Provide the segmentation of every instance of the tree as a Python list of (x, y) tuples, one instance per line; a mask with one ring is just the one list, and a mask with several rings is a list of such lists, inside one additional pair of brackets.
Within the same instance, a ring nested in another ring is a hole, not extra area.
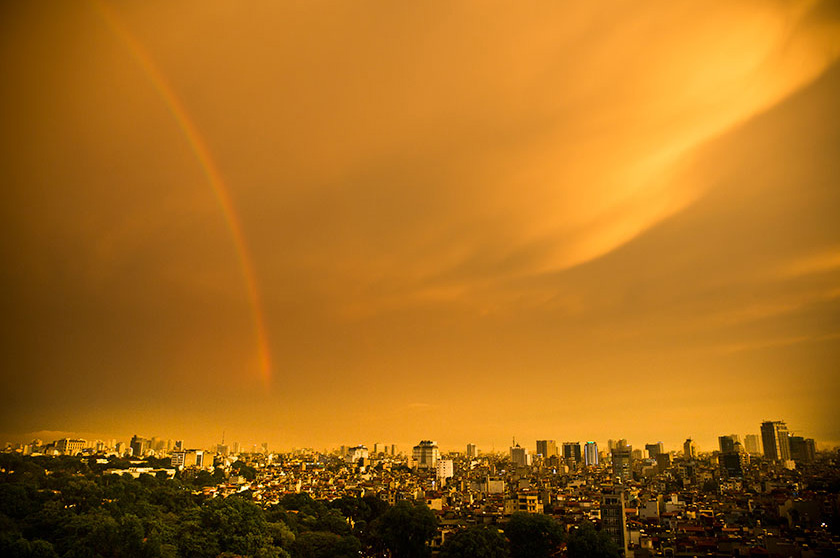
[(261, 509), (254, 503), (236, 496), (231, 496), (226, 498), (215, 498), (204, 503), (200, 508), (188, 511), (183, 517), (178, 539), (179, 552), (184, 556), (213, 557), (225, 552), (241, 555), (253, 556), (258, 555), (277, 556), (279, 552), (273, 545), (273, 533)]
[(510, 555), (507, 542), (503, 534), (495, 527), (478, 525), (459, 532), (447, 538), (441, 550), (440, 558), (508, 558)]
[(423, 503), (413, 504), (407, 501), (401, 501), (389, 509), (378, 518), (375, 528), (377, 534), (394, 558), (421, 558), (429, 555), (428, 543), (436, 533), (437, 520), (433, 512)]
[(509, 539), (512, 558), (546, 558), (559, 555), (564, 537), (563, 527), (551, 517), (543, 514), (531, 514), (518, 512), (513, 514), (505, 529), (505, 533)]
[(612, 538), (604, 531), (596, 531), (591, 522), (585, 522), (578, 528), (573, 530), (569, 533), (567, 545), (567, 554), (568, 558), (620, 558), (621, 552), (618, 546)]
[(54, 549), (52, 544), (44, 540), (39, 539), (31, 542), (30, 545), (29, 558), (58, 558), (59, 556)]
[(237, 473), (247, 480), (250, 481), (255, 481), (257, 474), (257, 470), (253, 467), (248, 465), (244, 462), (238, 459), (231, 467), (232, 472)]
[(275, 546), (281, 547), (284, 549), (289, 549), (295, 541), (295, 535), (286, 523), (282, 521), (268, 522), (269, 533)]
[(348, 536), (343, 537), (334, 533), (317, 531), (309, 531), (301, 534), (295, 541), (292, 547), (294, 558), (357, 558), (362, 545), (356, 537)]

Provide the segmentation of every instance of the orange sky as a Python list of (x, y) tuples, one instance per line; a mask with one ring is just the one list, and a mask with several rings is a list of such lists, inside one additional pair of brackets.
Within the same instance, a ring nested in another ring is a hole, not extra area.
[(205, 445), (222, 438), (283, 448), (381, 442), (407, 447), (422, 438), (437, 439), (446, 450), (472, 442), (487, 450), (517, 441), (626, 438), (636, 446), (662, 439), (670, 450), (690, 436), (710, 450), (721, 433), (757, 433), (761, 420), (786, 420), (790, 429), (829, 445), (840, 443), (840, 168), (840, 11), (832, 1), (451, 3), (319, 2), (91, 2), (7, 3), (0, 7), (0, 116), (4, 325), (0, 441), (63, 431), (91, 437), (159, 436)]

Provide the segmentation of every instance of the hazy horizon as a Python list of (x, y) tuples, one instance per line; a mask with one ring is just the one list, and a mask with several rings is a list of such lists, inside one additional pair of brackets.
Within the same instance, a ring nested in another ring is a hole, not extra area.
[[(38, 431), (0, 438), (0, 442), (8, 442), (24, 444), (40, 438), (45, 444), (64, 438), (80, 438), (90, 442), (98, 440), (106, 441), (110, 439), (127, 443), (135, 435), (149, 439), (154, 438), (161, 440), (182, 440), (186, 448), (211, 449), (223, 442), (229, 446), (235, 442), (240, 444), (240, 451), (246, 453), (255, 447), (259, 450), (261, 443), (268, 442), (270, 452), (287, 453), (297, 449), (311, 449), (318, 452), (338, 450), (341, 446), (366, 445), (371, 451), (374, 445), (387, 446), (395, 445), (399, 453), (410, 455), (412, 448), (420, 442), (420, 438), (414, 441), (375, 440), (352, 440), (319, 446), (303, 444), (284, 446), (276, 446), (269, 440), (259, 440), (231, 438), (226, 430), (215, 441), (210, 435), (194, 440), (179, 438), (175, 435), (162, 435), (158, 433), (137, 432), (119, 435), (103, 435), (99, 433), (84, 433), (61, 431)], [(627, 439), (629, 445), (644, 452), (646, 444), (663, 443), (666, 452), (682, 453), (685, 439), (667, 442), (654, 437), (634, 440), (618, 436), (600, 439), (588, 438), (562, 438), (542, 437), (531, 439), (512, 437), (497, 444), (492, 440), (482, 444), (469, 439), (461, 443), (444, 438), (445, 442), (441, 443), (439, 438), (432, 436), (421, 438), (435, 441), (443, 452), (464, 452), (467, 444), (474, 443), (480, 453), (507, 453), (513, 443), (527, 448), (534, 454), (537, 440), (554, 440), (560, 448), (564, 442), (578, 442), (583, 446), (586, 442), (593, 441), (597, 443), (599, 451), (608, 451), (608, 440)], [(700, 452), (713, 452), (719, 449), (717, 438), (704, 440), (691, 437)], [(835, 450), (840, 448), (840, 441), (815, 440), (817, 451)], [(756, 432), (733, 432), (721, 433), (720, 436), (738, 434), (743, 445), (746, 434), (756, 434), (761, 444), (760, 433), (757, 427)], [(803, 433), (793, 430), (790, 435), (803, 435)]]

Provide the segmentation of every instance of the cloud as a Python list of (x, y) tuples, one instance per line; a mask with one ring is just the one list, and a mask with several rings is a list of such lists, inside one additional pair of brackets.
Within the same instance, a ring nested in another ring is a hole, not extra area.
[[(820, 354), (789, 363), (761, 361), (775, 340), (820, 339), (836, 331), (837, 163), (838, 20), (826, 3), (663, 3), (550, 3), (526, 6), (400, 4), (369, 6), (258, 3), (250, 7), (210, 3), (198, 12), (176, 4), (120, 4), (113, 9), (171, 83), (228, 186), (255, 264), (277, 367), (272, 390), (254, 388), (256, 347), (238, 256), (223, 214), (183, 134), (129, 51), (90, 8), (15, 8), (16, 18), (2, 18), (2, 60), (10, 74), (0, 102), (3, 192), (7, 363), (5, 376), (22, 396), (5, 409), (2, 422), (24, 430), (73, 421), (83, 429), (129, 407), (138, 419), (162, 425), (172, 405), (187, 405), (185, 430), (223, 421), (211, 409), (228, 404), (303, 437), (306, 429), (336, 438), (335, 415), (362, 408), (371, 426), (381, 417), (370, 403), (429, 389), (428, 374), (441, 378), (440, 406), (463, 414), (465, 434), (474, 426), (468, 419), (504, 405), (511, 380), (554, 401), (565, 393), (571, 400), (599, 385), (604, 397), (650, 397), (633, 386), (641, 382), (663, 399), (704, 375), (737, 378), (743, 388), (757, 369), (778, 380), (795, 365), (815, 378), (830, 365), (831, 340), (820, 345)], [(520, 417), (522, 433), (542, 420), (579, 420), (545, 414)], [(388, 424), (421, 436), (427, 422)], [(67, 405), (80, 401), (93, 410), (69, 415)], [(721, 356), (720, 346), (756, 347)]]

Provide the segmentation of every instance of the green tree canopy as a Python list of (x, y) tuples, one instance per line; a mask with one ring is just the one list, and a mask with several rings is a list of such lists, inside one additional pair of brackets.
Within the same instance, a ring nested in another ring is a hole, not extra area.
[(446, 538), (440, 554), (440, 558), (508, 558), (510, 554), (507, 541), (502, 533), (494, 526), (477, 525), (453, 534)]
[(360, 541), (355, 536), (341, 536), (334, 533), (319, 531), (312, 531), (300, 534), (292, 546), (293, 558), (358, 558), (361, 547)]
[(378, 518), (375, 530), (382, 542), (391, 552), (393, 558), (419, 558), (428, 556), (430, 552), (428, 544), (436, 533), (437, 519), (432, 511), (423, 503), (413, 503), (406, 501), (401, 501), (389, 509)]
[(569, 533), (567, 545), (567, 554), (568, 558), (620, 558), (621, 552), (618, 546), (612, 538), (604, 531), (597, 531), (590, 522), (584, 522), (581, 526), (573, 530)]
[(514, 513), (505, 527), (505, 533), (510, 543), (511, 558), (546, 558), (559, 555), (564, 537), (564, 532), (562, 527), (559, 523), (549, 516), (542, 514)]

